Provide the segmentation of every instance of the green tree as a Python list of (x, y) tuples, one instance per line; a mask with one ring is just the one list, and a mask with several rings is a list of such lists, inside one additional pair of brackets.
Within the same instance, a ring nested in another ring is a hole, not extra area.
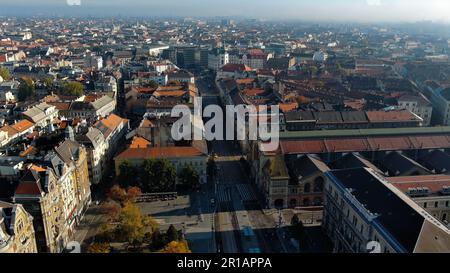
[(132, 187), (128, 188), (126, 193), (127, 197), (126, 196), (127, 202), (132, 202), (132, 203), (136, 202), (137, 198), (142, 195), (142, 192), (140, 188), (138, 187)]
[(111, 248), (109, 244), (107, 243), (95, 243), (91, 245), (90, 245), (87, 250), (88, 253), (102, 254), (106, 254), (111, 252)]
[(151, 238), (151, 242), (150, 246), (151, 250), (159, 250), (163, 248), (167, 243), (165, 237), (165, 235), (161, 234), (160, 230), (158, 229), (156, 229), (152, 234)]
[(188, 189), (194, 189), (198, 187), (200, 177), (198, 171), (190, 165), (188, 165), (182, 169), (179, 175), (179, 178), (182, 185)]
[(1, 69), (0, 67), (0, 77), (4, 79), (2, 80), (8, 81), (12, 78), (11, 77), (10, 73), (8, 69), (2, 67)]
[(171, 224), (166, 232), (166, 239), (169, 241), (167, 242), (178, 241), (180, 238), (179, 233), (176, 228), (172, 225)]
[(54, 80), (50, 77), (48, 77), (43, 80), (44, 85), (48, 88), (52, 88), (54, 83)]
[(150, 88), (154, 88), (155, 89), (159, 87), (158, 83), (154, 82), (156, 81), (151, 80), (148, 85)]
[(137, 180), (136, 182), (137, 176), (137, 171), (136, 169), (130, 160), (125, 160), (120, 163), (119, 168), (119, 179), (118, 183), (123, 187), (132, 186), (136, 186), (137, 184)]
[(121, 206), (118, 202), (112, 200), (110, 201), (104, 202), (100, 208), (100, 210), (103, 214), (108, 215), (111, 220), (116, 220), (119, 215), (121, 210)]
[(135, 245), (143, 242), (146, 232), (148, 221), (147, 217), (142, 214), (140, 208), (128, 202), (123, 208), (119, 216), (119, 225), (117, 231), (120, 235), (124, 241), (126, 241)]
[(18, 97), (19, 101), (24, 101), (31, 97), (33, 97), (35, 94), (35, 85), (32, 79), (30, 78), (24, 78), (20, 84), (19, 86), (18, 93)]
[(71, 82), (64, 84), (62, 90), (62, 94), (66, 95), (81, 96), (84, 94), (84, 86), (82, 83), (78, 82)]
[(311, 66), (309, 69), (310, 76), (314, 76), (318, 73), (319, 69), (315, 66)]
[(175, 168), (171, 162), (165, 159), (148, 159), (143, 162), (141, 177), (141, 189), (145, 192), (162, 192), (171, 191), (175, 190), (176, 174)]
[(127, 194), (126, 190), (122, 188), (118, 185), (115, 185), (111, 187), (107, 195), (110, 199), (119, 203), (124, 203), (127, 199)]
[(191, 253), (192, 251), (190, 250), (186, 241), (172, 241), (160, 252), (163, 253), (173, 253), (180, 254)]
[(112, 242), (116, 239), (117, 235), (116, 237), (117, 231), (116, 233), (116, 228), (111, 225), (107, 223), (105, 223), (100, 226), (100, 230), (96, 236), (95, 235), (95, 240), (100, 243), (108, 243)]

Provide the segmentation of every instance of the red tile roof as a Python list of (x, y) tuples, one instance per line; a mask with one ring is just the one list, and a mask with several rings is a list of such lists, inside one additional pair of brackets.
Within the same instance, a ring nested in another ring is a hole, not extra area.
[(56, 107), (56, 109), (57, 109), (61, 111), (69, 110), (70, 107), (70, 103), (60, 102), (46, 102), (49, 104)]
[(408, 121), (419, 121), (420, 119), (415, 115), (409, 111), (405, 110), (401, 110), (403, 111), (370, 111), (366, 112), (368, 119), (371, 123), (378, 122), (389, 122)]
[(188, 157), (192, 157), (205, 156), (202, 152), (195, 148), (191, 147), (159, 147), (155, 148), (131, 148), (126, 150), (120, 154), (115, 158), (116, 160), (129, 159), (137, 159), (158, 158), (167, 158)]
[(298, 103), (294, 102), (295, 103), (280, 103), (279, 106), (280, 110), (284, 113), (290, 112), (296, 110), (298, 107)]
[(224, 66), (223, 66), (221, 70), (224, 72), (248, 72), (252, 70), (251, 68), (245, 65), (241, 64), (232, 64), (230, 63)]
[(435, 194), (440, 192), (444, 186), (450, 186), (450, 176), (446, 175), (430, 175), (426, 176), (419, 176), (397, 177), (387, 177), (386, 179), (397, 188), (406, 194), (409, 188), (427, 187), (430, 191), (431, 194)]
[(121, 124), (119, 123), (125, 123), (129, 121), (126, 119), (121, 118), (121, 117), (114, 114), (112, 114), (107, 117), (97, 122), (94, 126), (98, 129), (107, 137)]
[(34, 125), (33, 123), (27, 120), (22, 120), (11, 126), (13, 128), (19, 132), (23, 132), (33, 127)]
[(16, 195), (36, 195), (40, 196), (41, 194), (41, 192), (37, 182), (23, 182), (19, 184), (15, 192)]
[(428, 136), (416, 137), (412, 136), (410, 137), (377, 137), (355, 138), (340, 138), (328, 139), (306, 140), (289, 140), (281, 141), (280, 146), (283, 154), (296, 154), (319, 153), (349, 152), (380, 151), (412, 150), (429, 149), (443, 149), (450, 148), (450, 136)]
[(151, 143), (151, 142), (144, 138), (139, 136), (135, 136), (132, 141), (129, 148), (131, 149), (138, 148), (148, 148)]

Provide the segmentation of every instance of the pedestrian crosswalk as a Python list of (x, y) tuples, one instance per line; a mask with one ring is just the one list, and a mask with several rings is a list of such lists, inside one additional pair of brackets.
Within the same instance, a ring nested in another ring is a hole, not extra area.
[(238, 191), (241, 198), (243, 202), (256, 201), (257, 199), (257, 198), (251, 186), (247, 184), (240, 184), (236, 185)]
[(217, 198), (219, 203), (224, 202), (229, 202), (233, 199), (231, 199), (230, 188), (227, 186), (223, 185), (219, 185), (217, 191)]

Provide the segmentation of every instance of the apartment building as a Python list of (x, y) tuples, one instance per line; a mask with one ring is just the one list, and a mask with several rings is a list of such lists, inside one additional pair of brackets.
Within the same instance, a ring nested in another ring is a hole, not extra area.
[(37, 247), (35, 237), (35, 233), (33, 225), (33, 217), (26, 211), (22, 205), (18, 204), (13, 204), (0, 201), (0, 253), (37, 253)]
[(433, 107), (431, 103), (428, 99), (422, 95), (416, 95), (418, 96), (410, 95), (404, 95), (398, 99), (398, 104), (400, 109), (404, 109), (410, 111), (418, 116), (423, 119), (422, 126), (430, 126), (433, 111)]
[(357, 169), (335, 170), (326, 173), (324, 214), (322, 227), (334, 243), (334, 252), (355, 253), (369, 253), (368, 243), (376, 241), (382, 253), (433, 253), (450, 251), (450, 230), (399, 190), (388, 182), (384, 177), (375, 171), (368, 168), (355, 168)]
[(442, 222), (445, 226), (450, 227), (450, 176), (446, 175), (429, 175), (425, 176), (413, 176), (391, 177), (385, 179), (394, 186), (412, 199), (421, 207), (438, 220)]

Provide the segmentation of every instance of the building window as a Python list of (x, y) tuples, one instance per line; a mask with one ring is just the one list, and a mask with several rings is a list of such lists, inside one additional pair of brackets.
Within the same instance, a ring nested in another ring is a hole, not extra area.
[(314, 192), (321, 192), (323, 191), (324, 179), (321, 177), (317, 177), (314, 182)]
[(437, 202), (436, 201), (434, 205), (435, 207), (436, 208), (437, 208), (439, 203)]
[(424, 202), (424, 208), (427, 208), (427, 202)]
[(309, 183), (306, 183), (304, 186), (304, 191), (305, 193), (309, 193), (311, 191), (311, 187)]

